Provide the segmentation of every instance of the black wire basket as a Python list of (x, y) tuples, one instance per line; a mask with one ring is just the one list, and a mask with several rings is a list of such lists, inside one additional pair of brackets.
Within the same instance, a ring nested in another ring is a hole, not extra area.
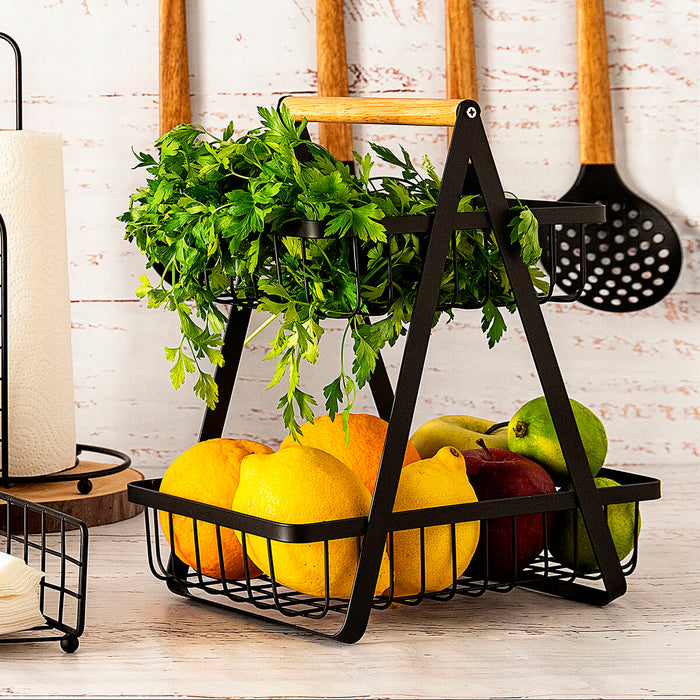
[(27, 630), (0, 636), (0, 643), (11, 643), (45, 641), (59, 641), (62, 649), (70, 654), (79, 647), (79, 639), (84, 630), (87, 580), (88, 530), (84, 523), (79, 519), (45, 506), (40, 505), (0, 491), (0, 550), (21, 559), (30, 566), (43, 572), (44, 576), (39, 585), (39, 608), (46, 621), (44, 625)]
[[(307, 626), (324, 621), (313, 630), (333, 637), (332, 627), (340, 628), (348, 612), (349, 598), (333, 598), (329, 570), (333, 565), (331, 542), (349, 538), (355, 541), (359, 557), (367, 530), (367, 518), (361, 518), (292, 525), (267, 520), (158, 492), (160, 479), (132, 483), (129, 487), (130, 499), (145, 506), (149, 566), (154, 576), (165, 582), (173, 593), (256, 616), (273, 617), (283, 620), (303, 619)], [(577, 509), (577, 499), (572, 491), (560, 490), (554, 493), (392, 513), (387, 542), (389, 581), (395, 581), (395, 564), (391, 543), (397, 532), (409, 530), (420, 544), (420, 557), (413, 578), (422, 584), (409, 595), (399, 595), (391, 584), (382, 594), (371, 596), (371, 610), (381, 610), (397, 604), (416, 605), (425, 599), (447, 601), (457, 596), (480, 596), (488, 591), (506, 593), (517, 586), (576, 598), (583, 602), (597, 603), (602, 573), (579, 564), (578, 552), (574, 551), (574, 561), (566, 566), (557, 561), (549, 551), (548, 542), (553, 514)], [(309, 595), (285, 586), (275, 576), (274, 542), (295, 545), (317, 544), (318, 566), (324, 571), (321, 595)], [(617, 480), (620, 486), (603, 488), (600, 493), (604, 512), (611, 504), (634, 503), (634, 546), (622, 563), (623, 574), (628, 577), (636, 567), (638, 555), (639, 502), (659, 497), (659, 481), (638, 475), (605, 469), (599, 475)], [(245, 554), (249, 536), (264, 537), (268, 558), (266, 570), (271, 573), (257, 575), (248, 567), (240, 580), (226, 580), (226, 554), (222, 545), (227, 532), (238, 531)], [(174, 542), (174, 519), (176, 515), (186, 517), (186, 526), (196, 533), (209, 526), (215, 528), (220, 572), (200, 573), (205, 554), (196, 534), (194, 540), (195, 561), (191, 567), (174, 555), (169, 543)], [(426, 544), (435, 528), (440, 528), (452, 544), (450, 558), (445, 564), (450, 583), (438, 591), (431, 591), (427, 585)], [(466, 572), (459, 571), (456, 556), (457, 525), (480, 520), (480, 545)], [(533, 518), (539, 522), (542, 535), (539, 553), (523, 566), (519, 558), (518, 534), (520, 527), (531, 527)], [(512, 543), (506, 557), (498, 555), (498, 571), (493, 571), (493, 561), (489, 551), (489, 530), (494, 527), (506, 532)], [(344, 635), (362, 635), (361, 625), (352, 629), (345, 628)], [(578, 541), (578, 519), (574, 519), (574, 542)]]
[[(601, 205), (542, 202), (528, 202), (539, 223), (541, 242), (550, 272), (550, 292), (538, 293), (515, 245), (510, 240), (511, 205), (502, 188), (476, 103), (469, 100), (446, 105), (453, 110), (454, 128), (434, 216), (384, 219), (388, 235), (386, 277), (392, 274), (391, 236), (419, 235), (423, 265), (396, 386), (392, 386), (380, 356), (369, 384), (379, 416), (389, 423), (383, 453), (368, 517), (291, 526), (160, 493), (158, 480), (129, 484), (129, 499), (145, 507), (149, 561), (152, 572), (176, 594), (316, 632), (344, 642), (355, 642), (364, 635), (371, 611), (396, 605), (415, 605), (428, 598), (441, 600), (524, 587), (595, 605), (605, 605), (626, 592), (626, 579), (637, 563), (637, 533), (632, 550), (620, 561), (608, 524), (607, 508), (613, 504), (634, 503), (635, 534), (640, 521), (639, 502), (660, 497), (660, 484), (656, 479), (607, 469), (600, 472), (621, 485), (597, 489), (540, 307), (545, 301), (576, 301), (585, 287), (585, 224), (603, 222), (606, 209)], [(458, 264), (453, 254), (455, 231), (473, 229), (494, 240), (500, 253), (572, 483), (572, 490), (393, 513), (405, 446), (410, 430), (435, 312), (439, 308), (478, 308), (480, 299), (445, 298), (442, 287), (446, 271)], [(206, 409), (199, 440), (222, 436), (252, 309), (256, 304), (255, 280), (234, 280), (224, 301), (232, 305), (222, 351), (227, 362), (215, 372), (220, 396), (216, 409)], [(323, 589), (303, 594), (275, 575), (275, 542), (295, 546), (316, 544), (318, 570), (323, 572)], [(552, 555), (548, 536), (551, 519), (579, 511), (598, 566), (583, 565), (574, 546), (574, 558), (565, 565)], [(239, 580), (226, 580), (222, 539), (230, 529), (238, 532), (245, 552), (251, 537), (264, 538), (268, 555), (264, 576), (247, 568)], [(406, 530), (418, 537), (420, 555), (415, 574), (420, 584), (405, 595), (394, 588), (393, 538)], [(301, 263), (295, 259), (294, 275), (304, 274), (304, 255), (323, 235), (323, 224), (306, 222), (272, 235), (272, 272), (282, 284), (288, 272), (274, 235), (300, 237)], [(331, 597), (332, 544), (350, 538), (355, 542), (356, 559), (351, 592), (342, 598)], [(435, 590), (428, 584), (427, 543), (434, 528), (442, 528), (451, 547), (450, 561), (445, 563), (446, 583)], [(479, 521), (483, 543), (465, 572), (457, 563), (457, 538), (461, 526)], [(318, 121), (336, 120), (332, 107), (344, 98), (295, 98), (291, 110)], [(174, 518), (184, 517), (194, 535), (194, 559), (187, 564), (166, 543), (173, 542)], [(556, 257), (563, 250), (556, 242), (563, 235), (570, 240), (567, 252), (578, 261), (575, 274), (569, 277), (564, 294), (553, 294), (561, 269)], [(511, 541), (511, 558), (501, 561), (497, 572), (488, 551), (489, 532), (505, 526)], [(538, 521), (542, 536), (536, 553), (523, 564), (518, 555), (518, 534), (527, 524)], [(219, 569), (201, 574), (204, 550), (197, 533), (214, 528)], [(362, 258), (357, 242), (351, 237), (334, 243), (357, 269), (358, 300)], [(383, 314), (392, 301), (390, 293), (372, 305), (339, 309), (339, 316)], [(486, 210), (461, 213), (457, 208), (464, 193), (478, 194)], [(377, 592), (376, 585), (388, 551), (389, 586)], [(445, 121), (394, 121), (381, 116), (365, 118), (363, 122), (453, 124)], [(385, 100), (400, 110), (414, 106), (421, 100)]]
[[(417, 248), (420, 259), (424, 262), (435, 216), (390, 216), (382, 219), (387, 239), (385, 243), (372, 243), (372, 254), (383, 261), (381, 287), (368, 294), (365, 274), (367, 252), (357, 237), (352, 235), (330, 236), (325, 233), (326, 222), (303, 220), (291, 222), (278, 231), (267, 231), (260, 236), (261, 257), (268, 260), (265, 280), (274, 280), (287, 290), (301, 289), (300, 300), (306, 303), (314, 302), (312, 286), (317, 278), (308, 271), (309, 260), (321, 256), (328, 260), (329, 278), (333, 275), (334, 267), (351, 270), (354, 295), (339, 300), (335, 309), (324, 299), (324, 312), (328, 318), (348, 318), (358, 315), (380, 316), (388, 313), (396, 300), (394, 283), (402, 254), (408, 246)], [(558, 263), (541, 270), (549, 291), (537, 293), (539, 303), (576, 301), (583, 294), (586, 264), (584, 255), (584, 224), (604, 222), (604, 206), (524, 200), (518, 203), (528, 206), (538, 222), (540, 243), (543, 247), (543, 261), (558, 260), (561, 251), (556, 246), (558, 236), (569, 240), (569, 264), (575, 271), (562, 278), (561, 267)], [(468, 275), (458, 253), (458, 235), (472, 236), (488, 255), (497, 251), (498, 247), (490, 230), (487, 210), (480, 210), (456, 213), (455, 223), (460, 227), (452, 233), (442, 280), (454, 280), (458, 274)], [(497, 271), (489, 266), (482, 274), (481, 287), (468, 294), (449, 281), (442, 286), (436, 310), (480, 309), (492, 295), (491, 286)], [(240, 275), (231, 280), (230, 291), (217, 297), (217, 302), (241, 309), (256, 309), (263, 294), (261, 290), (261, 278), (242, 270)], [(291, 240), (296, 241), (292, 253), (284, 243)], [(515, 209), (516, 201), (508, 198), (509, 208)], [(564, 227), (559, 221), (577, 221)], [(555, 291), (564, 285), (566, 292)], [(476, 201), (476, 206), (483, 207), (483, 202)]]

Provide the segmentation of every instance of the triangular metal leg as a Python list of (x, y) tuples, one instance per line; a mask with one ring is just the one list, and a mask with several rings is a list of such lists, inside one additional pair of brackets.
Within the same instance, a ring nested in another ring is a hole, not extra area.
[(371, 610), (372, 598), (390, 525), (390, 517), (399, 480), (405, 443), (408, 439), (451, 235), (457, 227), (454, 219), (462, 192), (478, 184), (503, 258), (533, 357), (578, 498), (588, 532), (599, 562), (605, 591), (576, 584), (565, 584), (543, 580), (541, 590), (601, 605), (625, 593), (626, 584), (570, 405), (563, 380), (528, 270), (510, 241), (508, 224), (513, 215), (508, 206), (482, 124), (478, 104), (466, 100), (458, 110), (452, 142), (445, 166), (441, 189), (427, 250), (424, 268), (406, 342), (385, 444), (352, 595), (344, 624), (336, 636), (340, 641), (355, 642), (365, 631)]

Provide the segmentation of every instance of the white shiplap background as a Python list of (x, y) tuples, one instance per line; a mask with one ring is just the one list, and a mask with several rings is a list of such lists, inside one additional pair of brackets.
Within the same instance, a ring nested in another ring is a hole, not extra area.
[[(163, 466), (195, 441), (204, 408), (187, 386), (176, 392), (170, 386), (163, 346), (176, 341), (176, 320), (137, 301), (132, 293), (145, 264), (137, 250), (123, 240), (123, 227), (116, 219), (143, 178), (130, 151), (151, 149), (158, 130), (158, 2), (149, 0), (0, 0), (0, 30), (13, 35), (24, 52), (25, 128), (55, 130), (63, 133), (78, 440), (119, 449), (131, 453), (136, 465)], [(661, 475), (665, 463), (699, 463), (700, 407), (700, 244), (699, 58), (700, 4), (699, 0), (606, 0), (617, 166), (628, 185), (668, 215), (682, 239), (686, 265), (675, 290), (661, 303), (640, 313), (612, 315), (577, 306), (547, 306), (545, 313), (570, 394), (604, 418), (610, 438), (609, 465), (651, 465)], [(556, 198), (566, 192), (578, 172), (577, 91), (574, 1), (474, 0), (474, 10), (480, 98), (487, 130), (505, 188), (523, 197)], [(224, 0), (188, 0), (188, 27), (193, 119), (216, 131), (233, 118), (239, 132), (257, 125), (256, 105), (274, 105), (280, 93), (315, 93), (315, 0), (268, 0), (258, 3)], [(541, 393), (517, 317), (510, 317), (506, 339), (489, 352), (475, 312), (466, 312), (434, 331), (414, 424), (439, 414), (462, 413), (504, 420), (523, 402)], [(347, 0), (346, 23), (351, 91), (359, 95), (445, 96), (443, 2), (439, 0)], [(243, 356), (239, 385), (229, 415), (228, 436), (253, 438), (275, 446), (285, 434), (275, 409), (278, 390), (264, 393), (272, 367), (261, 361), (271, 332), (259, 336)], [(446, 149), (445, 129), (355, 127), (357, 149), (364, 150), (367, 139), (404, 144), (416, 157), (426, 153), (440, 165)], [(335, 372), (340, 332), (330, 325), (320, 365), (307, 375), (307, 386), (316, 393)], [(0, 55), (0, 128), (13, 126), (12, 56), (8, 46)], [(390, 373), (396, 376), (401, 347), (387, 353)], [(371, 399), (362, 395), (357, 408), (371, 409)]]

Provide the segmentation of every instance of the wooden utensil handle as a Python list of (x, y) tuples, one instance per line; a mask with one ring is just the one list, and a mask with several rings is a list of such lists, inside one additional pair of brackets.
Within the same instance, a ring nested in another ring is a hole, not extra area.
[(177, 125), (191, 121), (187, 40), (185, 0), (160, 0), (159, 9), (159, 75), (160, 109), (159, 122), (161, 135)]
[(579, 93), (579, 140), (580, 160), (582, 164), (611, 164), (615, 162), (613, 128), (609, 76), (606, 27), (604, 9), (604, 0), (577, 0), (578, 89)]
[(472, 0), (445, 0), (446, 67), (446, 78), (447, 98), (454, 98), (478, 100), (477, 73), (475, 55), (473, 15)]
[(418, 98), (374, 98), (352, 97), (341, 98), (325, 97), (289, 96), (282, 101), (296, 117), (306, 117), (310, 122), (385, 124), (442, 126), (454, 126), (457, 107), (462, 100)]
[[(316, 0), (317, 55), (318, 93), (320, 97), (347, 96), (349, 92), (344, 22), (343, 0)], [(319, 142), (342, 161), (349, 162), (353, 160), (353, 149), (352, 128), (351, 124), (338, 124), (320, 123), (319, 128)]]

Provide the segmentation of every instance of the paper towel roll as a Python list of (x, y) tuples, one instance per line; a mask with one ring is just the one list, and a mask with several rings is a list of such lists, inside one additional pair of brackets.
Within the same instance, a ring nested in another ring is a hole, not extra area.
[(7, 345), (8, 371), (9, 477), (23, 477), (50, 474), (72, 467), (76, 456), (74, 390), (70, 327), (70, 307), (62, 150), (62, 139), (60, 133), (21, 131), (0, 131), (0, 211), (6, 224), (8, 244), (8, 334)]

